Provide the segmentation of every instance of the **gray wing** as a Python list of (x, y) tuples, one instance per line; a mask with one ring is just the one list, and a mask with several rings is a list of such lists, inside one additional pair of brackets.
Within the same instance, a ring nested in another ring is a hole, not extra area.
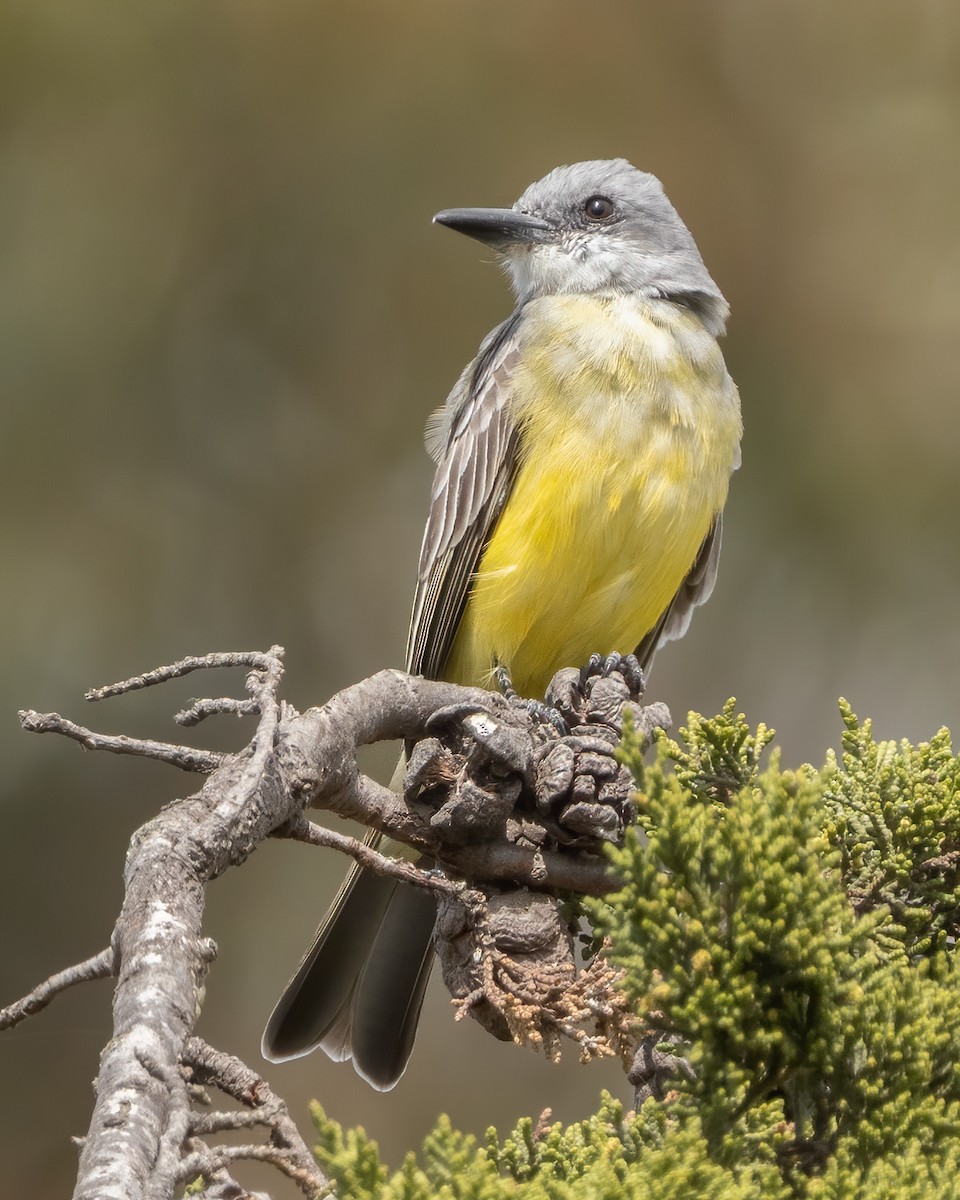
[(522, 314), (519, 309), (484, 340), (477, 358), (466, 370), (448, 400), (440, 430), (436, 421), (428, 429), (428, 439), (437, 451), (438, 465), (431, 493), (431, 504), (421, 549), (417, 584), (407, 647), (407, 671), (437, 678), (443, 671), (481, 554), (511, 490), (516, 470), (518, 440), (509, 405), (510, 379), (518, 358), (516, 331)]
[(717, 576), (722, 536), (722, 512), (716, 518), (698, 552), (694, 563), (674, 597), (654, 627), (637, 647), (635, 653), (646, 674), (657, 650), (665, 643), (681, 638), (686, 633), (691, 621), (694, 608), (707, 602), (714, 588)]

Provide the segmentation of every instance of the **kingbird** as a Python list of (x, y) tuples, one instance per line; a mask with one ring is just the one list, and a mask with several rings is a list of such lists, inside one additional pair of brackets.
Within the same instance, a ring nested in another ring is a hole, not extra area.
[[(511, 315), (488, 335), (427, 428), (427, 446), (437, 465), (423, 541), (407, 651), (409, 672), (484, 687), (504, 669), (521, 697), (540, 697), (557, 669), (585, 664), (594, 652), (635, 652), (645, 670), (661, 645), (685, 634), (694, 608), (708, 599), (716, 579), (723, 511), (731, 474), (739, 464), (740, 400), (717, 343), (730, 310), (691, 236), (655, 177), (621, 159), (560, 166), (529, 187), (511, 209), (446, 209), (433, 219), (493, 249), (511, 279), (517, 303)], [(427, 892), (352, 867), (266, 1028), (262, 1052), (275, 1062), (302, 1055), (319, 1044), (334, 1060), (352, 1059), (357, 1072), (380, 1091), (394, 1087), (408, 1062), (433, 956), (434, 899)]]

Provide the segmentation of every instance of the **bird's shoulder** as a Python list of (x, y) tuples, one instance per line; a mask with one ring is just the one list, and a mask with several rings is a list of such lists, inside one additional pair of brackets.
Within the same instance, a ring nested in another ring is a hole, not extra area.
[(508, 379), (519, 352), (520, 330), (525, 318), (525, 305), (514, 310), (509, 317), (491, 330), (481, 342), (476, 356), (467, 363), (443, 404), (427, 418), (424, 439), (428, 453), (435, 462), (440, 463), (451, 444), (468, 432), (483, 408), (494, 409), (502, 405), (506, 396)]

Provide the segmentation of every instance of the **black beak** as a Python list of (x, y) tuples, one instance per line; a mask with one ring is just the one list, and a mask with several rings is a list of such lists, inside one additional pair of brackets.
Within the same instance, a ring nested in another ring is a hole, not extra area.
[(513, 209), (473, 208), (443, 210), (432, 218), (434, 222), (448, 227), (501, 250), (512, 244), (542, 242), (553, 227), (545, 220)]

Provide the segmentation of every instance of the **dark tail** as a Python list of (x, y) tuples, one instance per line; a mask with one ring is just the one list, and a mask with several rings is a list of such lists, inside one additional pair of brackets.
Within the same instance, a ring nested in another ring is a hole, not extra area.
[(433, 895), (421, 889), (353, 867), (345, 878), (311, 945), (268, 1020), (262, 1042), (262, 1054), (273, 1062), (303, 1056), (319, 1044), (333, 1060), (352, 1059), (357, 1072), (378, 1090), (391, 1090), (403, 1073), (411, 1052), (433, 958), (432, 939), (437, 907)]

